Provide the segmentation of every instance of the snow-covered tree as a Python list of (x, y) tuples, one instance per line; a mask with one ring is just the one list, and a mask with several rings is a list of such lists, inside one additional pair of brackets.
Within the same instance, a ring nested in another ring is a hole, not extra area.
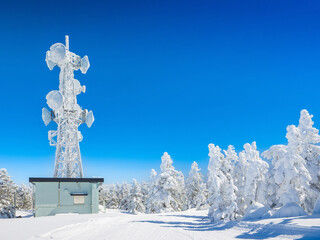
[(124, 210), (128, 210), (128, 206), (130, 199), (130, 186), (126, 183), (124, 182), (121, 186), (120, 194), (119, 195), (121, 196), (119, 206), (120, 209)]
[(312, 214), (320, 214), (320, 194), (319, 194), (317, 199), (314, 205), (314, 208)]
[(115, 186), (116, 197), (117, 201), (117, 205), (118, 207), (116, 208), (120, 208), (120, 202), (123, 198), (122, 193), (122, 184), (117, 183)]
[(161, 172), (157, 175), (153, 176), (152, 185), (149, 192), (149, 196), (153, 196), (148, 199), (147, 208), (147, 213), (171, 212), (172, 211), (180, 211), (183, 209), (185, 201), (184, 184), (184, 177), (182, 172), (175, 170), (172, 164), (173, 162), (169, 154), (166, 151), (161, 158), (162, 162), (160, 166)]
[(213, 144), (209, 144), (209, 155), (210, 159), (209, 161), (208, 170), (209, 202), (211, 206), (208, 215), (211, 217), (212, 221), (229, 220), (237, 220), (237, 214), (236, 191), (237, 189), (234, 184), (231, 173), (233, 172), (232, 160), (236, 162), (236, 155), (232, 146), (230, 146), (226, 152), (226, 157), (221, 153), (221, 149)]
[(186, 189), (187, 207), (190, 208), (195, 208), (200, 209), (206, 202), (206, 190), (205, 185), (203, 181), (203, 177), (201, 173), (197, 163), (193, 162), (191, 169), (189, 173), (189, 176), (186, 182)]
[(235, 165), (238, 161), (238, 156), (236, 152), (234, 146), (230, 145), (229, 145), (227, 150), (223, 150), (223, 151), (225, 155), (226, 161), (225, 166), (228, 167), (224, 170), (232, 175), (234, 171)]
[(279, 186), (275, 181), (274, 174), (275, 176), (275, 169), (274, 167), (279, 159), (283, 158), (285, 153), (287, 152), (287, 146), (285, 145), (274, 145), (269, 148), (269, 149), (262, 153), (262, 156), (267, 159), (271, 160), (272, 167), (270, 167), (266, 175), (267, 189), (267, 195), (265, 203), (267, 205), (270, 207), (274, 207), (278, 205), (278, 202), (276, 196)]
[(278, 145), (270, 147), (270, 149), (263, 153), (263, 156), (269, 159), (272, 159), (272, 167), (269, 172), (269, 205), (272, 201), (274, 206), (282, 206), (291, 203), (295, 203), (303, 207), (306, 212), (311, 213), (314, 204), (320, 191), (320, 147), (318, 144), (320, 141), (319, 131), (313, 127), (312, 115), (309, 114), (307, 110), (302, 110), (300, 116), (298, 127), (293, 126), (288, 126), (287, 131), (288, 146)]
[(245, 210), (246, 208), (245, 201), (244, 188), (246, 180), (247, 168), (247, 164), (244, 152), (240, 152), (239, 154), (238, 161), (234, 169), (233, 174), (234, 183), (237, 188), (236, 196), (236, 200), (238, 208), (239, 215), (244, 215)]
[(106, 207), (106, 203), (108, 198), (108, 186), (105, 184), (101, 185), (99, 187), (99, 204), (103, 206), (104, 207)]
[(208, 178), (207, 183), (209, 195), (208, 199), (208, 203), (211, 207), (213, 205), (216, 199), (219, 195), (219, 192), (220, 186), (222, 182), (221, 178), (223, 178), (224, 177), (221, 171), (220, 167), (224, 157), (219, 146), (215, 146), (214, 144), (209, 144), (209, 158), (210, 156), (208, 167)]
[(150, 178), (149, 189), (152, 189), (150, 188), (154, 187), (155, 179), (156, 181), (157, 172), (153, 169), (152, 169), (150, 174)]
[(223, 162), (222, 165), (222, 170), (227, 180), (224, 185), (224, 191), (225, 195), (224, 200), (225, 202), (221, 205), (224, 212), (224, 216), (223, 217), (224, 219), (233, 220), (237, 219), (238, 211), (238, 207), (236, 201), (236, 193), (238, 190), (235, 184), (233, 179), (235, 164), (238, 160), (238, 156), (233, 146), (229, 145), (227, 150), (224, 150), (225, 157)]
[(131, 213), (135, 214), (139, 213), (137, 212), (144, 213), (145, 211), (145, 207), (142, 201), (142, 197), (141, 188), (139, 184), (136, 180), (137, 179), (133, 179), (133, 181), (130, 193), (128, 205), (128, 209)]
[(11, 218), (14, 216), (14, 206), (13, 208), (14, 202), (14, 194), (16, 187), (8, 173), (6, 169), (2, 168), (1, 170), (0, 168), (0, 217), (4, 217)]
[[(319, 130), (313, 127), (314, 122), (312, 120), (313, 115), (310, 115), (307, 110), (302, 110), (300, 114), (299, 124), (298, 127), (301, 139), (301, 154), (302, 158), (306, 161), (306, 167), (310, 175), (311, 179), (310, 183), (312, 188), (318, 193), (320, 192), (320, 146), (316, 144), (320, 143), (320, 139)], [(312, 200), (312, 202), (315, 202), (317, 196), (313, 195), (314, 196), (309, 196)]]
[(156, 180), (157, 172), (153, 169), (152, 169), (150, 174), (150, 178), (148, 186), (148, 193), (145, 205), (146, 207), (146, 212), (149, 213), (155, 213), (157, 210), (162, 208), (161, 203), (159, 205), (158, 196), (154, 193), (156, 193), (158, 188), (157, 185), (157, 178)]
[(264, 203), (267, 195), (266, 173), (267, 173), (269, 167), (268, 163), (267, 163), (260, 158), (255, 142), (251, 143), (253, 144), (245, 143), (243, 151), (239, 153), (239, 160), (236, 167), (234, 175), (235, 176), (235, 184), (238, 189), (237, 194), (237, 201), (240, 215), (243, 215), (248, 207), (255, 202)]
[(248, 207), (253, 201), (254, 202), (264, 203), (266, 196), (266, 184), (265, 175), (267, 172), (269, 167), (268, 163), (262, 160), (259, 155), (259, 151), (257, 149), (256, 142), (254, 142), (250, 145), (248, 143), (244, 145), (244, 153), (246, 158), (247, 164), (247, 169), (246, 180), (244, 189), (244, 193), (246, 196), (246, 201)]
[(195, 200), (197, 204), (195, 206), (197, 210), (206, 209), (210, 208), (209, 207), (209, 205), (207, 203), (208, 197), (209, 195), (207, 187), (205, 182), (203, 182), (203, 183), (199, 185), (199, 191), (197, 195), (196, 196), (196, 200)]
[(279, 187), (276, 197), (280, 205), (283, 206), (287, 204), (295, 203), (301, 206), (306, 212), (310, 213), (313, 208), (313, 203), (310, 198), (307, 198), (312, 190), (310, 186), (311, 177), (306, 167), (306, 162), (302, 156), (302, 140), (301, 136), (300, 129), (293, 125), (287, 126), (287, 131), (286, 138), (288, 139), (288, 143), (287, 150), (283, 156), (279, 160), (275, 162), (275, 172), (274, 179), (275, 177), (275, 182)]
[(147, 201), (149, 190), (149, 186), (148, 182), (143, 181), (141, 184), (141, 191), (142, 197), (142, 201), (145, 207), (146, 207)]
[(16, 192), (16, 205), (17, 209), (22, 209), (27, 210), (32, 209), (32, 190), (30, 187), (23, 184), (22, 185), (17, 187)]
[(113, 183), (112, 185), (108, 187), (106, 199), (106, 208), (113, 209), (118, 209), (119, 207), (119, 200), (116, 186)]

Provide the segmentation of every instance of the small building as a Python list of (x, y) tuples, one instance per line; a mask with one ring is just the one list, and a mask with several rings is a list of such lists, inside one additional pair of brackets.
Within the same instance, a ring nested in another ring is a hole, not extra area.
[(29, 182), (33, 184), (34, 188), (33, 195), (34, 217), (47, 216), (51, 216), (63, 213), (75, 213), (82, 214), (99, 213), (99, 186), (104, 182), (104, 178), (29, 178)]

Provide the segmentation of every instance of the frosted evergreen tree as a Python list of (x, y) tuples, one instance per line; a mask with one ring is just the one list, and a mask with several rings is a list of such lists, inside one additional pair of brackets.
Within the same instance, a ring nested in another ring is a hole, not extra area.
[(276, 184), (274, 176), (275, 174), (275, 166), (278, 160), (283, 158), (285, 153), (287, 152), (287, 146), (285, 145), (274, 145), (269, 148), (269, 149), (262, 153), (262, 156), (267, 159), (271, 160), (272, 167), (270, 167), (266, 176), (266, 182), (268, 183), (267, 188), (267, 195), (266, 199), (265, 204), (272, 208), (278, 206), (278, 201), (276, 197), (277, 192), (279, 188), (279, 184)]
[(313, 206), (312, 200), (308, 197), (312, 190), (310, 186), (311, 177), (306, 167), (306, 162), (302, 156), (302, 140), (301, 136), (300, 129), (293, 125), (287, 126), (287, 132), (286, 137), (288, 141), (287, 151), (285, 152), (284, 156), (279, 159), (275, 164), (275, 173), (274, 177), (275, 179), (275, 183), (279, 185), (279, 188), (276, 197), (278, 201), (280, 206), (294, 203), (301, 206), (308, 213), (312, 212)]
[(214, 144), (209, 144), (209, 158), (210, 156), (208, 167), (208, 180), (207, 182), (209, 195), (208, 199), (208, 203), (211, 207), (213, 205), (216, 199), (219, 195), (219, 191), (222, 180), (220, 179), (224, 177), (221, 171), (220, 167), (224, 157), (219, 146), (215, 146)]
[(247, 167), (247, 163), (245, 154), (243, 151), (239, 153), (238, 161), (234, 169), (233, 174), (234, 183), (237, 188), (236, 196), (236, 200), (238, 208), (239, 215), (244, 215), (244, 214), (246, 207), (245, 201), (244, 188), (246, 180)]
[(158, 190), (156, 175), (157, 176), (156, 170), (152, 169), (150, 174), (150, 178), (148, 186), (148, 193), (146, 201), (146, 212), (149, 213), (153, 213), (157, 212), (157, 209), (161, 209), (162, 207), (161, 203), (159, 203), (157, 194), (156, 194)]
[(227, 181), (225, 184), (224, 189), (225, 196), (224, 197), (224, 201), (225, 201), (222, 205), (222, 209), (224, 212), (224, 218), (230, 220), (236, 220), (237, 218), (238, 207), (236, 201), (236, 193), (238, 190), (235, 184), (233, 179), (235, 164), (236, 164), (238, 160), (238, 156), (233, 145), (229, 145), (227, 150), (224, 150), (225, 157), (224, 161), (222, 165), (222, 170), (226, 177)]
[(142, 197), (141, 188), (139, 184), (136, 180), (137, 179), (133, 179), (133, 182), (131, 188), (128, 205), (128, 209), (131, 213), (135, 214), (139, 213), (137, 212), (144, 213), (145, 211), (145, 207), (142, 201)]
[(259, 151), (257, 149), (256, 142), (253, 142), (251, 145), (247, 143), (244, 146), (247, 163), (247, 167), (246, 180), (244, 189), (244, 193), (246, 196), (246, 202), (248, 207), (254, 202), (264, 203), (266, 196), (266, 181), (265, 176), (267, 172), (269, 167), (268, 163), (262, 160), (259, 155)]
[(157, 175), (160, 184), (160, 186), (162, 182), (165, 190), (166, 189), (169, 194), (170, 194), (172, 198), (170, 202), (171, 208), (175, 211), (182, 211), (185, 204), (185, 182), (183, 173), (180, 171), (174, 170), (176, 169), (172, 166), (173, 162), (170, 156), (166, 151), (161, 158), (162, 162), (160, 166), (161, 172), (158, 176)]
[(143, 181), (141, 184), (141, 185), (142, 201), (145, 207), (147, 205), (147, 201), (149, 190), (149, 184), (147, 182)]
[(16, 205), (17, 209), (29, 210), (32, 209), (32, 190), (30, 187), (23, 184), (22, 185), (17, 187), (16, 192)]
[(233, 169), (232, 162), (236, 161), (237, 157), (232, 146), (230, 146), (226, 152), (225, 150), (226, 157), (221, 153), (221, 149), (213, 144), (209, 144), (209, 156), (210, 158), (208, 168), (209, 198), (209, 202), (211, 205), (208, 215), (210, 216), (212, 221), (219, 221), (223, 220), (228, 221), (237, 220), (237, 211), (238, 209), (236, 201), (236, 193), (237, 189), (233, 182), (232, 175)]
[(312, 214), (320, 214), (320, 194), (319, 194), (317, 199), (314, 205), (313, 211)]
[(115, 209), (119, 208), (119, 202), (117, 190), (116, 186), (113, 184), (110, 186), (109, 186), (107, 194), (106, 207), (107, 208), (111, 209)]
[(121, 187), (120, 194), (121, 197), (120, 201), (119, 208), (123, 210), (128, 210), (128, 206), (130, 199), (130, 186), (126, 183), (124, 182)]
[(153, 186), (154, 187), (155, 180), (157, 175), (157, 172), (153, 169), (152, 168), (150, 175), (150, 181), (149, 188), (150, 190)]
[(197, 210), (206, 209), (210, 208), (209, 207), (208, 203), (207, 205), (207, 200), (209, 195), (207, 187), (205, 182), (203, 182), (203, 183), (199, 185), (199, 191), (197, 195), (196, 196), (196, 206), (195, 206)]
[(160, 166), (162, 172), (155, 176), (154, 175), (153, 186), (149, 192), (152, 197), (148, 200), (147, 207), (147, 213), (157, 213), (164, 212), (179, 211), (183, 210), (184, 205), (185, 201), (184, 184), (184, 177), (182, 172), (175, 170), (172, 164), (173, 162), (169, 154), (165, 152), (161, 158), (162, 162)]
[(122, 184), (117, 183), (115, 186), (116, 197), (117, 201), (117, 208), (120, 208), (120, 202), (123, 198), (122, 193)]
[(100, 186), (99, 187), (99, 204), (103, 206), (104, 207), (106, 207), (108, 202), (110, 198), (110, 194), (109, 190), (110, 186), (105, 184), (104, 184)]
[(270, 165), (261, 159), (259, 155), (260, 155), (255, 142), (251, 143), (253, 144), (245, 143), (243, 151), (239, 153), (239, 160), (237, 164), (234, 175), (237, 176), (235, 180), (236, 186), (238, 188), (237, 195), (237, 201), (240, 215), (244, 214), (246, 209), (252, 204), (257, 203), (264, 203), (267, 193), (266, 174)]
[[(295, 203), (303, 207), (306, 212), (311, 213), (312, 207), (315, 203), (319, 192), (320, 158), (320, 147), (317, 145), (320, 141), (319, 131), (313, 127), (312, 115), (308, 114), (307, 110), (302, 110), (300, 116), (298, 127), (292, 126), (288, 126), (287, 131), (288, 146), (278, 145), (273, 146), (263, 154), (265, 158), (272, 159), (273, 168), (270, 170), (269, 189), (271, 186), (273, 190), (272, 201), (275, 206), (282, 206), (289, 203)], [(302, 183), (301, 187), (296, 187), (300, 182)], [(289, 158), (289, 162), (285, 160)]]
[(189, 176), (186, 182), (186, 191), (187, 207), (190, 208), (201, 208), (201, 206), (205, 204), (206, 200), (205, 190), (205, 185), (203, 181), (203, 177), (201, 173), (197, 163), (193, 162), (191, 169), (189, 173)]
[(14, 194), (16, 187), (14, 183), (9, 175), (6, 169), (2, 168), (1, 170), (0, 168), (0, 217), (4, 217), (11, 218), (14, 216), (14, 206), (13, 208), (14, 202)]
[(226, 161), (225, 166), (227, 167), (225, 171), (233, 175), (234, 170), (235, 166), (235, 165), (238, 161), (238, 155), (235, 151), (235, 150), (234, 146), (230, 145), (229, 145), (227, 150), (223, 150), (223, 151), (225, 155)]
[(316, 144), (320, 143), (320, 139), (319, 130), (313, 127), (314, 123), (312, 120), (313, 115), (310, 115), (307, 110), (301, 110), (298, 128), (300, 133), (301, 141), (301, 154), (302, 158), (306, 161), (306, 167), (310, 175), (311, 179), (310, 183), (312, 188), (316, 192), (311, 192), (312, 195), (308, 197), (310, 197), (313, 204), (316, 200), (317, 196), (320, 191), (320, 146)]

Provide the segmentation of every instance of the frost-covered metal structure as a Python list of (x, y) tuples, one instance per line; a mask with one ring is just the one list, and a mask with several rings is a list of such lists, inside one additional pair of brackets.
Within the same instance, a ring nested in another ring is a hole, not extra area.
[(82, 58), (74, 53), (69, 51), (69, 38), (67, 35), (64, 41), (66, 41), (65, 45), (61, 43), (56, 43), (51, 46), (49, 51), (46, 52), (46, 63), (51, 71), (56, 66), (60, 67), (59, 84), (59, 90), (54, 90), (48, 93), (46, 97), (48, 106), (51, 108), (51, 111), (45, 108), (42, 109), (42, 117), (46, 126), (52, 121), (56, 122), (58, 126), (56, 130), (50, 130), (48, 133), (49, 144), (56, 147), (54, 177), (57, 178), (83, 178), (83, 173), (79, 142), (81, 142), (83, 138), (78, 128), (82, 123), (86, 123), (89, 129), (94, 121), (94, 117), (92, 111), (84, 110), (77, 104), (77, 95), (86, 90), (86, 86), (81, 86), (80, 82), (74, 78), (74, 71), (80, 70), (84, 75), (90, 66), (87, 55)]

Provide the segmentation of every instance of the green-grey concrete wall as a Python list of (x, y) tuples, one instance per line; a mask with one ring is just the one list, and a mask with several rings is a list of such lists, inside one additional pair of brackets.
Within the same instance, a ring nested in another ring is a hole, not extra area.
[[(34, 203), (35, 217), (46, 216), (50, 216), (62, 213), (77, 213), (81, 214), (92, 213), (98, 213), (99, 209), (99, 183), (83, 182), (35, 182)], [(74, 204), (74, 199), (71, 193), (87, 193), (88, 195), (84, 197), (85, 201), (84, 204)]]

